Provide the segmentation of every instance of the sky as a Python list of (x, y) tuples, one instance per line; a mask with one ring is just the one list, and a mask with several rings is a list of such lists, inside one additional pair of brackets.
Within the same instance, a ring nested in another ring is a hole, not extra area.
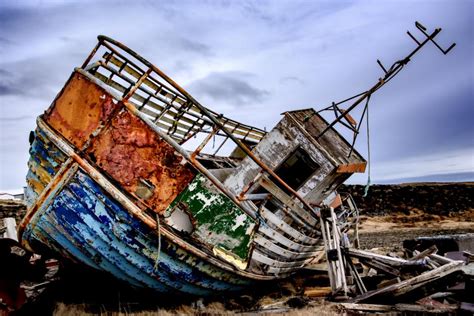
[[(80, 66), (95, 44), (99, 34), (107, 35), (127, 45), (152, 62), (182, 86), (204, 105), (237, 120), (269, 130), (281, 119), (281, 112), (311, 107), (319, 109), (368, 89), (384, 74), (375, 61), (379, 58), (386, 67), (404, 57), (415, 48), (415, 43), (406, 35), (407, 30), (422, 39), (413, 22), (420, 21), (430, 32), (439, 26), (443, 29), (436, 39), (445, 48), (455, 41), (457, 45), (446, 57), (432, 45), (425, 46), (402, 71), (398, 76), (372, 96), (369, 110), (371, 183), (397, 183), (407, 181), (474, 181), (474, 1), (466, 0), (383, 1), (157, 1), (80, 1), (0, 0), (0, 192), (22, 189), (27, 169), (29, 132), (35, 129), (35, 118), (46, 110), (75, 67)], [(355, 148), (367, 158), (367, 142), (364, 123)], [(353, 176), (349, 181), (353, 183), (366, 183), (367, 173)]]

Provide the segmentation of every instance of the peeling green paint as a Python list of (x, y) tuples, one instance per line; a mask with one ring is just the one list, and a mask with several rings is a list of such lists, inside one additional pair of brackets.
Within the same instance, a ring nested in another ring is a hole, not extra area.
[(254, 229), (255, 223), (252, 218), (242, 211), (232, 200), (218, 190), (211, 182), (201, 175), (197, 175), (185, 190), (179, 194), (177, 198), (173, 201), (165, 213), (165, 217), (170, 216), (176, 206), (185, 211), (192, 216), (192, 220), (194, 224), (193, 236), (203, 243), (212, 247), (219, 247), (229, 252), (242, 260), (246, 260), (249, 258), (250, 244)]

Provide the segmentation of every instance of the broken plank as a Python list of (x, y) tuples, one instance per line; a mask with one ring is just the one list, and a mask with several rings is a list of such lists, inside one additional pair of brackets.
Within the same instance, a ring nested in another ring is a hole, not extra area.
[(426, 284), (440, 279), (456, 271), (460, 270), (460, 268), (464, 263), (461, 261), (455, 261), (448, 264), (442, 266), (438, 268), (425, 272), (417, 276), (403, 281), (397, 284), (392, 285), (384, 288), (371, 291), (360, 295), (352, 299), (350, 302), (357, 303), (379, 295), (390, 293), (395, 297), (400, 296), (420, 287)]
[(446, 307), (423, 306), (414, 304), (396, 304), (392, 305), (370, 304), (365, 304), (343, 303), (338, 303), (343, 307), (348, 310), (366, 311), (373, 312), (389, 312), (391, 311), (408, 312), (437, 313), (441, 313), (452, 312), (457, 308), (452, 306)]
[(362, 162), (360, 163), (351, 163), (340, 165), (338, 167), (336, 171), (338, 173), (364, 173), (366, 168), (366, 162)]
[(384, 273), (398, 277), (400, 276), (400, 271), (384, 263), (373, 260), (365, 259), (360, 258), (359, 261), (363, 264), (378, 271), (384, 272)]
[(411, 261), (418, 260), (426, 257), (430, 255), (435, 254), (437, 253), (438, 249), (436, 246), (437, 245), (432, 245), (432, 246), (419, 253), (418, 253), (408, 260)]
[(15, 218), (11, 217), (7, 217), (3, 219), (3, 221), (5, 230), (3, 234), (3, 238), (7, 238), (12, 239), (16, 241), (18, 241), (17, 233), (16, 228), (16, 222)]
[(455, 262), (455, 261), (446, 257), (435, 254), (431, 254), (430, 256), (429, 254), (429, 258), (441, 264), (446, 264), (450, 263)]
[(404, 259), (386, 256), (385, 255), (381, 255), (371, 252), (350, 248), (345, 248), (345, 253), (351, 257), (373, 261), (373, 260), (381, 262), (387, 265), (393, 266), (396, 267), (400, 267), (406, 264), (407, 264), (408, 261)]
[(331, 287), (316, 287), (314, 288), (305, 288), (304, 291), (304, 296), (311, 297), (325, 297), (330, 295), (332, 291)]
[(350, 257), (346, 255), (346, 264), (349, 268), (351, 274), (354, 278), (356, 283), (357, 288), (358, 288), (360, 293), (362, 294), (367, 292), (367, 290), (364, 283), (363, 283), (362, 279), (359, 274)]

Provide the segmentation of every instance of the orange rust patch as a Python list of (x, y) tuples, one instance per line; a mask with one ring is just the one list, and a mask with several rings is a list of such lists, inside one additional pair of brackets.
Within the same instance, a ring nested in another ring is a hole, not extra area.
[[(195, 177), (195, 171), (191, 167), (181, 164), (183, 157), (176, 154), (174, 148), (163, 140), (141, 120), (126, 110), (122, 110), (112, 120), (111, 124), (96, 138), (92, 141), (91, 146), (86, 150), (90, 159), (96, 162), (98, 166), (124, 187), (127, 191), (135, 196), (156, 212), (162, 213), (176, 197), (189, 183)], [(138, 193), (143, 187), (143, 179), (153, 186), (149, 193), (146, 197)]]
[(361, 173), (365, 172), (367, 162), (362, 162), (360, 163), (353, 163), (340, 165), (337, 169), (337, 172), (340, 173)]
[(52, 127), (78, 148), (82, 148), (89, 139), (95, 130), (108, 120), (118, 105), (113, 102), (113, 98), (103, 89), (90, 81), (81, 74), (76, 72), (72, 76), (55, 102), (45, 115), (45, 121)]

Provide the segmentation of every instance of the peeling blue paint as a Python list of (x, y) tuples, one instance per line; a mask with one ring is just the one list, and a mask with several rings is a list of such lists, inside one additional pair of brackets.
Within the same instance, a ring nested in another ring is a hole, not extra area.
[(47, 203), (38, 210), (27, 226), (23, 238), (30, 243), (41, 242), (61, 255), (86, 264), (96, 269), (107, 271), (116, 277), (136, 287), (148, 288), (160, 292), (170, 292), (177, 291), (197, 295), (214, 295), (222, 291), (237, 291), (249, 285), (251, 281), (217, 267), (195, 256), (171, 243), (163, 237), (157, 270), (153, 268), (158, 254), (157, 234), (131, 215), (118, 203), (105, 193), (101, 187), (79, 169), (61, 188), (55, 191), (51, 203)]
[(29, 171), (26, 177), (27, 184), (27, 188), (25, 192), (25, 199), (28, 208), (31, 207), (42, 191), (48, 184), (66, 160), (67, 156), (57, 148), (54, 144), (50, 142), (41, 130), (38, 127), (34, 134), (34, 139), (29, 151), (30, 155), (30, 158), (28, 162)]

